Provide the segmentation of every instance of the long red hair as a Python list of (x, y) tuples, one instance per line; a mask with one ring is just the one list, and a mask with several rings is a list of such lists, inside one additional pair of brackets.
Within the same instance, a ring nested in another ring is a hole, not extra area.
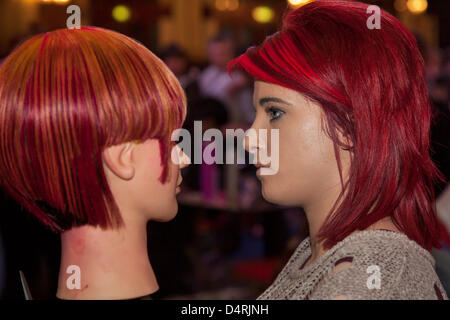
[[(353, 157), (348, 179), (343, 184), (343, 191), (318, 233), (318, 238), (324, 240), (325, 247), (329, 248), (356, 230), (363, 230), (384, 217), (391, 216), (396, 226), (412, 239), (428, 250), (433, 246), (440, 249), (442, 240), (450, 244), (450, 237), (436, 215), (433, 183), (442, 177), (429, 156), (431, 108), (425, 81), (423, 60), (414, 37), (397, 19), (381, 10), (381, 29), (368, 29), (366, 22), (371, 13), (367, 13), (368, 4), (342, 1), (316, 1), (286, 13), (280, 31), (266, 39), (261, 45), (252, 47), (229, 64), (229, 71), (239, 67), (257, 79), (296, 90), (321, 105), (325, 114), (326, 131), (334, 142), (335, 148), (349, 148)], [(351, 142), (347, 145), (338, 139), (339, 131)], [(338, 152), (336, 156), (340, 172), (341, 166)]]

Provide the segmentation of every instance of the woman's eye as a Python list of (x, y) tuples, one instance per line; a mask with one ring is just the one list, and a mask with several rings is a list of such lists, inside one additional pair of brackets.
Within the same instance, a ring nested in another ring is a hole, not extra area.
[(270, 107), (266, 109), (266, 111), (268, 114), (270, 118), (270, 121), (272, 121), (276, 120), (280, 118), (283, 113), (284, 115), (284, 111), (281, 110), (277, 108), (273, 107)]

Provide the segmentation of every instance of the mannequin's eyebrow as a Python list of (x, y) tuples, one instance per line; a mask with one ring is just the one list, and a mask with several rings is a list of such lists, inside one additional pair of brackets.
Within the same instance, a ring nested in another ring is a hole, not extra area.
[(288, 105), (292, 105), (291, 103), (287, 102), (280, 98), (274, 97), (264, 97), (259, 100), (259, 103), (261, 106), (267, 103), (272, 102), (280, 103)]

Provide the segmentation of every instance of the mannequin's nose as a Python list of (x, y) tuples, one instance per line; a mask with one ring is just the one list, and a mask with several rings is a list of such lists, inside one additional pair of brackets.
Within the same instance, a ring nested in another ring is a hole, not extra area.
[(179, 148), (179, 159), (180, 169), (186, 168), (187, 167), (191, 164), (191, 160), (189, 156), (185, 153), (184, 152), (183, 150)]
[(173, 163), (179, 166), (180, 170), (190, 165), (191, 164), (191, 160), (189, 156), (177, 145), (175, 145), (172, 149), (171, 154), (171, 158)]

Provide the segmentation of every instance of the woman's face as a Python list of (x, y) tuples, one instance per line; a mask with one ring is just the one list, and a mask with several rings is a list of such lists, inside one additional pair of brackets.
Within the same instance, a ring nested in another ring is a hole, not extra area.
[[(274, 148), (279, 148), (278, 171), (272, 175), (263, 175), (260, 168), (257, 172), (257, 177), (261, 180), (263, 197), (270, 202), (282, 205), (306, 207), (324, 197), (333, 189), (340, 186), (340, 178), (332, 140), (328, 136), (322, 128), (323, 111), (320, 105), (309, 100), (304, 96), (296, 91), (277, 85), (261, 81), (255, 81), (254, 88), (254, 106), (256, 110), (256, 117), (252, 125), (254, 130), (267, 129), (267, 153), (270, 157), (273, 153)], [(347, 173), (347, 168), (350, 160), (347, 150), (340, 153), (343, 169), (343, 178)], [(244, 143), (247, 151), (254, 154), (260, 149), (247, 138)], [(272, 142), (271, 133), (273, 129), (279, 130), (279, 141)], [(256, 155), (257, 162), (260, 162), (260, 158)]]

